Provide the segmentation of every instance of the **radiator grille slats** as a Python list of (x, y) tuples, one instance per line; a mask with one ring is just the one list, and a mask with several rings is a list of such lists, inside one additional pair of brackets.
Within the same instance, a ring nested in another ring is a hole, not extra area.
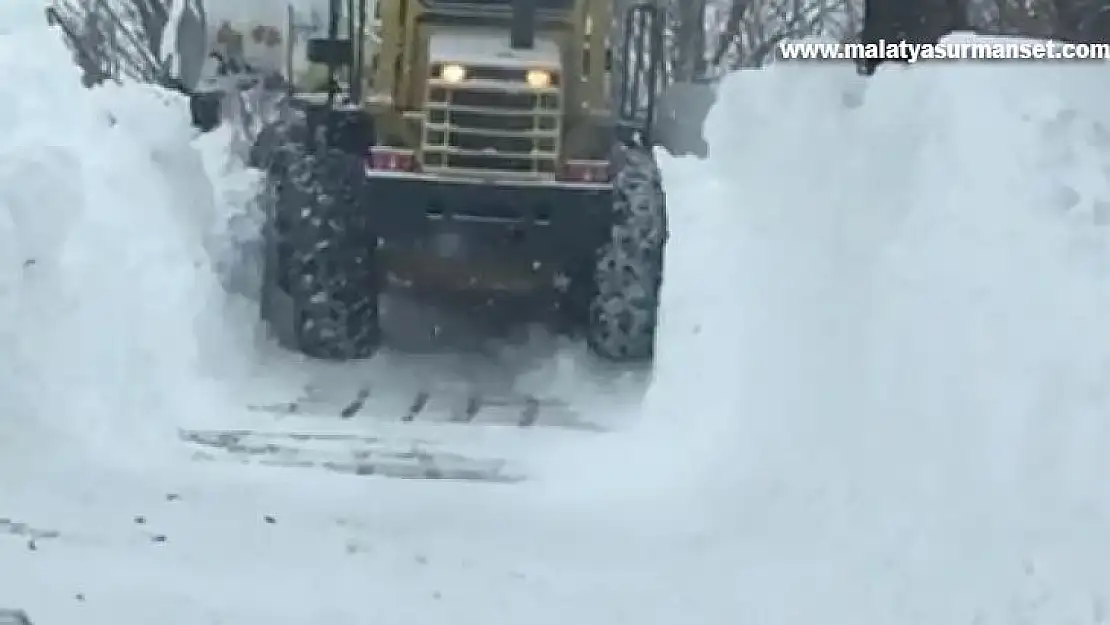
[(423, 166), (426, 171), (484, 174), (497, 173), (529, 178), (554, 179), (558, 168), (563, 103), (558, 87), (535, 89), (528, 85), (523, 71), (489, 67), (468, 68), (466, 80), (455, 84), (433, 78), (428, 81), (423, 136)]

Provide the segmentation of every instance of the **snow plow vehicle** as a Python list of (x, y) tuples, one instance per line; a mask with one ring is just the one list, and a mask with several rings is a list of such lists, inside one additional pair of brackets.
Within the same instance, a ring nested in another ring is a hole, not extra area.
[(665, 197), (652, 151), (657, 85), (661, 84), (664, 10), (653, 4), (636, 4), (618, 16), (611, 0), (378, 0), (331, 0), (326, 35), (303, 42), (310, 68), (293, 77), (289, 110), (260, 134), (252, 152), (253, 165), (266, 171), (266, 255), (262, 314), (281, 344), (314, 357), (341, 361), (372, 356), (382, 342), (379, 296), (390, 289), (471, 306), (477, 316), (491, 306), (512, 306), (560, 333), (584, 337), (591, 352), (609, 362), (642, 363), (652, 360), (667, 232)]
[[(246, 64), (269, 74), (279, 65), (289, 93), (254, 136), (250, 164), (264, 173), (264, 262), (261, 316), (282, 346), (324, 361), (362, 361), (336, 368), (329, 362), (296, 364), (305, 371), (317, 370), (299, 389), (282, 385), (271, 397), (247, 405), (252, 416), (232, 429), (181, 431), (198, 460), (315, 468), (346, 474), (509, 483), (525, 479), (530, 448), (613, 430), (642, 396), (653, 357), (667, 230), (666, 198), (652, 149), (670, 139), (702, 144), (699, 111), (687, 125), (670, 118), (702, 92), (664, 83), (663, 59), (665, 10), (651, 2), (616, 10), (616, 0), (378, 0), (331, 0), (325, 19), (288, 13), (285, 25), (248, 22), (216, 38), (225, 62), (240, 53)], [(425, 360), (402, 349), (371, 358), (388, 338), (383, 325), (397, 296), (452, 307), (478, 317), (504, 318), (494, 310), (507, 308), (566, 337), (584, 338), (594, 366), (574, 391), (534, 378), (562, 374), (563, 353), (535, 368), (523, 366), (514, 350), (466, 350)]]

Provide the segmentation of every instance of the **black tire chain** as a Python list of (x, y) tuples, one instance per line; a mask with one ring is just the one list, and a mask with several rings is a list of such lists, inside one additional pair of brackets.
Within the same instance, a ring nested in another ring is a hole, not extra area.
[(600, 356), (617, 361), (644, 361), (653, 357), (663, 266), (664, 249), (667, 238), (666, 204), (659, 169), (648, 150), (618, 146), (613, 162), (618, 164), (614, 188), (614, 224), (610, 242), (601, 249), (595, 267), (595, 292), (589, 307), (588, 345)]
[(377, 295), (378, 279), (373, 257), (376, 243), (352, 209), (360, 200), (355, 181), (361, 179), (361, 167), (355, 158), (337, 150), (328, 149), (319, 154), (306, 150), (295, 150), (287, 154), (285, 174), (278, 194), (288, 210), (295, 211), (289, 235), (293, 251), (289, 265), (291, 294), (298, 303), (296, 331), (301, 350), (311, 357), (343, 360), (373, 355), (380, 341)]

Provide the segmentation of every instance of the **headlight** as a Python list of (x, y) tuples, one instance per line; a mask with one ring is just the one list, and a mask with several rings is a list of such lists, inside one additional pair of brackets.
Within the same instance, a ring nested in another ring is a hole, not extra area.
[(526, 75), (526, 81), (532, 88), (541, 89), (549, 87), (552, 83), (552, 77), (551, 73), (543, 70), (529, 70)]
[(466, 70), (464, 66), (456, 64), (449, 64), (443, 66), (440, 71), (440, 78), (448, 82), (455, 83), (459, 83), (466, 79)]

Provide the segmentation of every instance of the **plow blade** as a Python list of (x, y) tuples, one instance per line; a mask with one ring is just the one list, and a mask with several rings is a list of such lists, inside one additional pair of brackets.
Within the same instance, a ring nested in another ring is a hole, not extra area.
[(558, 400), (525, 395), (481, 393), (465, 387), (431, 390), (417, 390), (406, 395), (390, 391), (379, 396), (372, 385), (364, 385), (354, 389), (330, 389), (308, 386), (291, 401), (250, 405), (247, 409), (257, 413), (269, 413), (278, 418), (294, 415), (307, 417), (406, 423), (445, 423), (511, 426), (524, 428), (539, 427), (553, 427), (591, 431), (605, 431), (602, 426), (583, 419), (566, 404)]
[(0, 625), (31, 625), (31, 621), (23, 610), (4, 609), (0, 608)]
[(196, 461), (311, 469), (350, 475), (413, 479), (513, 483), (526, 479), (523, 471), (510, 459), (527, 457), (529, 447), (550, 442), (553, 435), (578, 436), (608, 431), (601, 425), (588, 421), (563, 402), (538, 397), (479, 393), (465, 387), (376, 393), (370, 385), (352, 386), (345, 388), (308, 387), (290, 401), (247, 406), (253, 420), (236, 429), (179, 431), (180, 440), (194, 448), (193, 457)]
[(435, 449), (431, 443), (417, 439), (401, 440), (341, 433), (270, 432), (246, 430), (187, 430), (180, 433), (182, 440), (200, 448), (194, 455), (194, 459), (205, 461), (226, 461), (286, 468), (314, 468), (342, 474), (410, 479), (451, 480), (511, 483), (522, 481), (524, 477), (509, 472), (506, 460), (471, 457)]

